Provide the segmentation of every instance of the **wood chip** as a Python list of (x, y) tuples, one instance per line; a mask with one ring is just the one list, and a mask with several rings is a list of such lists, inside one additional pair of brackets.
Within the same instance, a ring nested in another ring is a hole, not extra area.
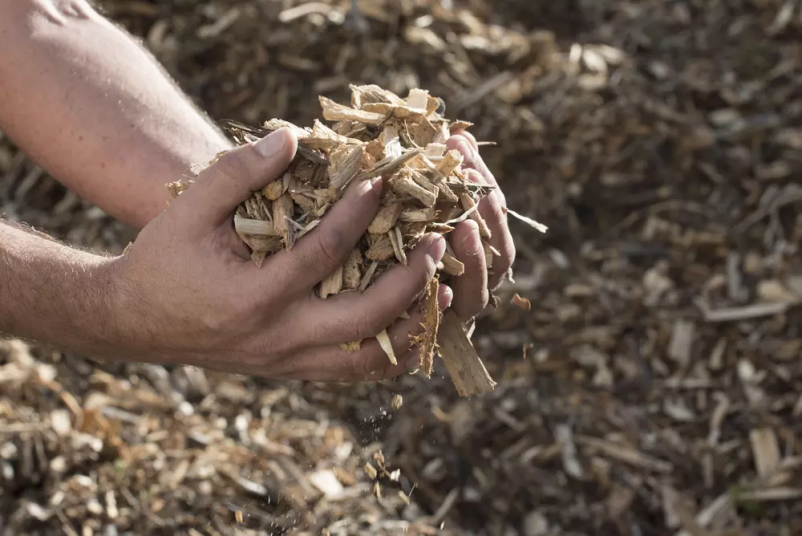
[(491, 378), (466, 333), (465, 326), (453, 310), (448, 308), (444, 314), (440, 324), (441, 337), (438, 341), (440, 354), (455, 386), (460, 396), (467, 397), (493, 391), (497, 383)]

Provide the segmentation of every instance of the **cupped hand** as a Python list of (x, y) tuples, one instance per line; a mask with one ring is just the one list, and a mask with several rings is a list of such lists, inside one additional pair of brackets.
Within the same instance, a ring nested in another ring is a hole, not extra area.
[(479, 201), (477, 210), (486, 223), (491, 235), (489, 243), (501, 256), (494, 256), (489, 277), (479, 227), (475, 221), (469, 220), (459, 223), (449, 237), (449, 242), (456, 256), (466, 267), (462, 276), (452, 278), (453, 300), (452, 307), (457, 314), (465, 320), (472, 318), (482, 311), (488, 304), (490, 291), (494, 290), (500, 285), (515, 259), (516, 252), (512, 237), (508, 227), (506, 213), (506, 199), (496, 180), (479, 154), (479, 147), (474, 137), (466, 131), (458, 130), (453, 132), (447, 142), (448, 149), (455, 149), (463, 155), (463, 171), (470, 181), (495, 186), (493, 190)]
[[(142, 361), (160, 361), (273, 378), (342, 381), (377, 380), (400, 375), (416, 360), (417, 347), (410, 347), (410, 336), (420, 333), (424, 306), (419, 300), (445, 251), (443, 236), (427, 234), (408, 255), (408, 263), (388, 270), (363, 292), (349, 291), (321, 300), (312, 289), (345, 262), (378, 211), (382, 180), (353, 182), (316, 228), (296, 242), (293, 247), (270, 256), (258, 268), (233, 229), (232, 217), (237, 205), (270, 182), (281, 177), (297, 151), (297, 140), (291, 132), (281, 128), (257, 142), (230, 150), (200, 174), (194, 184), (179, 195), (168, 208), (142, 230), (129, 252), (112, 263), (112, 279), (118, 303), (120, 351), (124, 357)], [(387, 327), (399, 363), (393, 366), (374, 337)], [(441, 284), (438, 298), (441, 311), (451, 303), (451, 290)], [(364, 339), (359, 351), (342, 350), (340, 344)], [(405, 311), (410, 318), (400, 319)]]

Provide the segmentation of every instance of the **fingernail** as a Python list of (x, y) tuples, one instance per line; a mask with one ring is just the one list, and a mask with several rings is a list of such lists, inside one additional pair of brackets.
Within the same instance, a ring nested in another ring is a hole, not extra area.
[(261, 155), (266, 158), (274, 156), (281, 151), (287, 142), (288, 133), (286, 129), (283, 128), (275, 131), (255, 142), (254, 146)]
[(419, 369), (421, 365), (419, 356), (416, 355), (410, 359), (405, 363), (406, 369), (408, 373), (414, 373)]
[(435, 234), (431, 245), (430, 246), (429, 253), (435, 263), (439, 262), (443, 258), (446, 248), (446, 243), (443, 235)]
[(474, 150), (470, 144), (466, 141), (460, 141), (457, 145), (457, 150), (464, 156), (466, 165), (467, 164), (473, 163), (475, 156)]
[(453, 292), (451, 288), (446, 285), (442, 284), (439, 286), (438, 299), (438, 304), (441, 312), (448, 308), (451, 304), (453, 299)]
[(370, 189), (374, 191), (380, 192), (382, 190), (383, 184), (382, 177), (376, 177), (370, 180)]

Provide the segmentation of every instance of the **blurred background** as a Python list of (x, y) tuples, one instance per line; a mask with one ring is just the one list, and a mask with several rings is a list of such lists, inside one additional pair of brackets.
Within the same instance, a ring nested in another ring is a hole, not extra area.
[[(349, 83), (377, 84), (402, 95), (418, 86), (444, 99), (448, 118), (472, 121), (484, 155), (513, 209), (549, 226), (545, 235), (511, 220), (518, 252), (513, 283), (502, 288), (499, 306), (481, 315), (473, 338), (498, 386), (492, 394), (468, 400), (458, 398), (440, 363), (432, 380), (413, 375), (386, 384), (349, 386), (278, 382), (157, 366), (101, 364), (20, 341), (0, 341), (0, 530), (2, 534), (435, 534), (513, 536), (580, 535), (786, 535), (802, 533), (800, 459), (802, 284), (800, 203), (802, 199), (802, 4), (796, 0), (520, 0), (275, 1), (261, 0), (102, 0), (101, 10), (136, 35), (210, 117), (256, 124), (275, 117), (306, 125), (319, 115), (318, 94), (346, 102)], [(56, 183), (0, 135), (0, 212), (82, 247), (119, 252), (135, 234)], [(531, 311), (511, 303), (515, 293), (531, 301)]]

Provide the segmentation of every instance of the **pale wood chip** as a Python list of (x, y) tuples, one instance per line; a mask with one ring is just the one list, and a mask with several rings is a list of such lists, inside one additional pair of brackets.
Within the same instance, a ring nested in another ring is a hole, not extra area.
[(287, 221), (292, 219), (293, 213), (293, 200), (289, 193), (285, 193), (273, 202), (273, 212), (272, 216), (273, 220), (274, 232), (283, 238), (285, 246), (290, 250), (293, 240), (294, 227)]
[(331, 295), (335, 295), (342, 291), (343, 283), (343, 266), (340, 266), (331, 274), (321, 282), (320, 291), (320, 297), (324, 299)]
[(440, 354), (443, 358), (445, 365), (460, 396), (465, 397), (492, 391), (495, 387), (496, 383), (490, 376), (467, 335), (464, 324), (450, 307), (444, 314), (440, 324), (441, 336), (439, 342)]
[(491, 240), (491, 232), (484, 219), (480, 214), (477, 208), (477, 204), (468, 192), (462, 192), (459, 194), (459, 198), (462, 208), (467, 211), (471, 210), (469, 217), (475, 221), (478, 225), (481, 237), (487, 240)]
[(672, 335), (669, 345), (668, 352), (669, 357), (682, 366), (688, 366), (690, 362), (695, 329), (695, 324), (689, 320), (677, 319), (674, 324)]
[(289, 186), (291, 175), (290, 173), (285, 173), (281, 179), (274, 180), (265, 186), (261, 191), (263, 196), (267, 199), (273, 201), (283, 194)]
[(374, 261), (368, 268), (363, 276), (359, 286), (359, 291), (363, 293), (372, 280), (375, 273), (378, 267), (378, 262)]
[(319, 96), (320, 104), (322, 108), (323, 117), (329, 121), (337, 121), (350, 120), (355, 121), (369, 125), (373, 125), (377, 126), (382, 124), (388, 116), (388, 114), (370, 112), (359, 109), (350, 108), (337, 103), (327, 97)]
[(235, 231), (240, 235), (267, 236), (277, 236), (273, 228), (272, 222), (244, 218), (239, 216), (235, 215), (234, 220)]
[(446, 178), (453, 173), (463, 162), (463, 157), (461, 153), (454, 149), (452, 149), (447, 151), (437, 167), (437, 171)]
[(409, 171), (403, 169), (391, 177), (388, 184), (393, 191), (400, 195), (408, 195), (413, 197), (420, 201), (425, 207), (433, 207), (437, 199), (437, 195), (421, 187), (412, 179)]
[(390, 361), (393, 365), (398, 365), (397, 359), (395, 355), (389, 335), (386, 329), (379, 333), (376, 337), (382, 349), (388, 357)]
[(403, 150), (399, 135), (398, 126), (394, 123), (386, 123), (384, 129), (379, 139), (383, 145), (385, 156), (395, 158), (402, 156)]
[(753, 454), (756, 471), (760, 477), (768, 477), (778, 466), (780, 462), (780, 453), (778, 441), (774, 429), (766, 427), (751, 430), (749, 436)]
[(380, 102), (398, 105), (404, 105), (405, 101), (391, 91), (386, 90), (375, 84), (360, 85), (350, 84), (349, 88), (351, 91), (351, 100), (353, 108), (361, 108), (362, 104)]
[(464, 264), (453, 256), (453, 254), (446, 251), (441, 260), (443, 267), (443, 271), (448, 274), (454, 276), (459, 276), (464, 274)]
[(364, 255), (368, 260), (379, 261), (386, 261), (390, 259), (395, 255), (395, 250), (388, 233), (380, 235), (369, 235), (370, 246)]
[(403, 222), (428, 222), (433, 221), (436, 217), (436, 209), (433, 207), (428, 207), (426, 208), (418, 208), (406, 209), (401, 212), (398, 219)]
[(412, 108), (417, 109), (428, 110), (429, 95), (428, 91), (418, 88), (411, 88), (406, 99), (406, 105)]
[(379, 211), (370, 224), (367, 231), (372, 234), (381, 234), (389, 232), (394, 227), (400, 216), (404, 207), (400, 202), (391, 201), (390, 203), (381, 207)]
[(328, 171), (330, 182), (330, 188), (336, 192), (340, 191), (348, 185), (360, 171), (362, 158), (364, 148), (360, 145), (344, 146), (337, 150), (333, 151), (330, 160)]
[(603, 453), (609, 457), (628, 464), (645, 469), (662, 473), (666, 473), (671, 471), (673, 467), (670, 463), (651, 457), (640, 452), (627, 445), (619, 443), (614, 443), (603, 439), (585, 436), (578, 436), (576, 439), (577, 443), (593, 448)]
[(347, 290), (353, 290), (358, 288), (361, 280), (360, 268), (362, 264), (362, 255), (358, 249), (354, 249), (345, 264), (343, 270), (343, 288)]

